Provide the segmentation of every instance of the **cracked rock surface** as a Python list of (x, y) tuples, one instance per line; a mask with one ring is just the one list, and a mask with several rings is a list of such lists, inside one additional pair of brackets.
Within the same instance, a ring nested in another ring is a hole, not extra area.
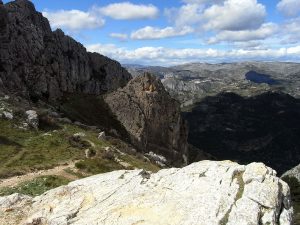
[(180, 169), (175, 168), (162, 170), (154, 174), (139, 170), (129, 171), (116, 171), (87, 178), (72, 182), (68, 185), (51, 190), (40, 196), (33, 198), (16, 194), (0, 198), (0, 224), (53, 225), (82, 225), (86, 224), (93, 225), (99, 224), (108, 225), (131, 225), (135, 224), (146, 225), (225, 225), (292, 225), (293, 209), (290, 202), (290, 193), (287, 184), (278, 178), (275, 171), (260, 163), (254, 163), (244, 166), (228, 161), (217, 162), (211, 161), (202, 161)]

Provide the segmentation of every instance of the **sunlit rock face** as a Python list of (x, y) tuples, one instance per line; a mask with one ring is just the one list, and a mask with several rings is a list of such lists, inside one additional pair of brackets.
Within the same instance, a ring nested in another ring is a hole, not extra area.
[(148, 152), (152, 151), (156, 153), (164, 156), (169, 160), (171, 164), (182, 165), (182, 163), (186, 163), (188, 159), (188, 147), (187, 140), (188, 128), (181, 116), (180, 105), (176, 100), (174, 100), (164, 88), (160, 80), (154, 76), (147, 73), (133, 79), (123, 88), (106, 95), (105, 100), (112, 112), (129, 133), (131, 140), (131, 142), (144, 152)]
[(277, 177), (275, 171), (261, 163), (254, 163), (244, 166), (228, 161), (217, 162), (211, 161), (201, 161), (181, 169), (177, 168), (165, 169), (153, 174), (141, 170), (127, 171), (118, 171), (94, 176), (73, 182), (65, 186), (57, 188), (35, 198), (31, 198), (27, 196), (15, 195), (0, 198), (0, 224), (24, 224), (31, 225), (36, 224), (43, 225), (47, 224), (56, 225), (80, 225), (85, 224), (94, 225), (98, 224), (109, 225), (113, 224), (122, 225), (142, 224), (147, 225), (167, 224), (178, 225), (238, 225), (274, 225), (278, 224), (285, 225), (292, 225), (293, 211), (290, 200), (290, 191), (288, 185)]

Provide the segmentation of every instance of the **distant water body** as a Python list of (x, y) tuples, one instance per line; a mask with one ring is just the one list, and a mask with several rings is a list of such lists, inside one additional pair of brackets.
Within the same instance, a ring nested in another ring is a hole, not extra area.
[(254, 71), (250, 71), (245, 74), (246, 79), (252, 82), (257, 83), (265, 83), (270, 85), (274, 85), (279, 83), (278, 81), (271, 78), (270, 75), (265, 74), (261, 74)]

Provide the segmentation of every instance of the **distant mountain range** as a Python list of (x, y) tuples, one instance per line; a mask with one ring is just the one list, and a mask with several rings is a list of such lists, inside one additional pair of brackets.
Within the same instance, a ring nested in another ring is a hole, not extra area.
[(242, 96), (247, 97), (263, 93), (267, 91), (280, 91), (288, 94), (296, 98), (300, 97), (300, 63), (278, 62), (242, 62), (238, 63), (223, 63), (219, 64), (195, 63), (186, 64), (170, 67), (166, 67), (131, 65), (124, 65), (133, 76), (137, 76), (145, 72), (150, 72), (161, 78), (162, 82), (171, 95), (181, 102), (182, 106), (190, 106), (199, 101), (207, 96), (212, 96), (222, 92), (233, 92)]

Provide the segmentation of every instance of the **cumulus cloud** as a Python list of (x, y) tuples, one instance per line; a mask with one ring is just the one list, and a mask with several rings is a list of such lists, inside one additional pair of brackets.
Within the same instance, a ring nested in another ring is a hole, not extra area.
[(123, 63), (138, 63), (154, 65), (165, 65), (179, 64), (187, 62), (204, 61), (208, 62), (252, 60), (269, 60), (273, 59), (275, 60), (284, 59), (287, 57), (300, 61), (300, 44), (299, 46), (271, 49), (273, 48), (257, 49), (234, 49), (226, 51), (227, 50), (213, 49), (212, 48), (206, 49), (190, 48), (182, 49), (178, 49), (159, 47), (144, 47), (130, 50), (125, 48), (120, 48), (114, 45), (108, 45), (97, 44), (86, 46), (89, 51), (96, 52), (107, 55), (120, 61)]
[(60, 28), (70, 30), (92, 29), (98, 28), (102, 27), (105, 23), (104, 19), (103, 19), (92, 12), (86, 12), (78, 10), (60, 10), (58, 11), (45, 11), (44, 10), (43, 15), (48, 18), (53, 29), (54, 28)]
[(112, 33), (111, 32), (110, 37), (115, 38), (116, 38), (123, 41), (126, 40), (127, 40), (128, 36), (127, 34), (121, 33)]
[(281, 12), (286, 16), (291, 17), (295, 17), (299, 15), (300, 11), (300, 1), (298, 0), (281, 0), (277, 5), (277, 9)]
[(216, 31), (224, 31), (222, 30), (235, 31), (257, 29), (264, 23), (266, 15), (266, 10), (265, 6), (257, 2), (257, 0), (211, 0), (213, 1), (205, 0), (183, 0), (184, 4), (178, 8), (171, 8), (165, 10), (165, 15), (170, 19), (168, 20), (172, 22), (178, 27), (190, 25), (197, 26), (197, 30)]
[(226, 0), (223, 5), (214, 5), (206, 9), (203, 14), (204, 20), (207, 21), (204, 26), (207, 29), (236, 31), (252, 29), (256, 29), (260, 27), (264, 20), (266, 16), (266, 11), (265, 6), (257, 2), (257, 0)]
[(300, 17), (296, 18), (294, 18), (286, 21), (285, 23), (281, 25), (281, 32), (282, 40), (283, 38), (282, 44), (293, 44), (300, 43)]
[(160, 39), (165, 38), (178, 36), (182, 36), (193, 32), (194, 30), (190, 27), (186, 26), (180, 29), (172, 27), (160, 28), (148, 26), (145, 27), (140, 29), (133, 32), (132, 31), (131, 38), (134, 39), (138, 40), (149, 39)]
[(277, 25), (273, 23), (268, 23), (264, 24), (259, 28), (255, 30), (251, 30), (231, 31), (222, 31), (218, 33), (215, 37), (210, 38), (208, 42), (209, 44), (213, 44), (218, 43), (223, 41), (236, 42), (242, 42), (256, 40), (262, 40), (268, 38), (272, 35), (276, 33), (278, 30), (278, 25)]
[(147, 5), (139, 4), (133, 4), (129, 2), (124, 2), (122, 3), (116, 3), (110, 4), (104, 7), (97, 8), (97, 11), (101, 13), (101, 14), (112, 18), (118, 20), (124, 20), (143, 19), (152, 19), (158, 16), (159, 12), (158, 8), (151, 4)]
[(178, 9), (177, 8), (173, 8), (165, 9), (165, 14), (169, 19), (169, 21), (174, 22), (177, 27), (185, 26), (190, 25), (196, 24), (200, 22), (202, 18), (202, 14), (204, 7), (203, 5), (194, 3), (187, 3), (189, 4), (185, 4)]

